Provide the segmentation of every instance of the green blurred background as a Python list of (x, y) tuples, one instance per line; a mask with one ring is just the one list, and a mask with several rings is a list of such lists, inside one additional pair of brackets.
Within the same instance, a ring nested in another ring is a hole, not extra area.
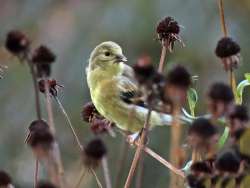
[[(20, 64), (17, 60), (4, 50), (4, 41), (7, 32), (12, 29), (19, 29), (26, 33), (32, 40), (32, 44), (34, 48), (41, 44), (46, 44), (57, 54), (57, 61), (53, 66), (53, 77), (57, 79), (60, 84), (64, 85), (64, 89), (59, 92), (59, 97), (69, 114), (83, 142), (87, 141), (94, 137), (86, 124), (82, 122), (80, 114), (83, 104), (90, 100), (85, 77), (85, 69), (91, 50), (100, 42), (111, 40), (120, 44), (129, 60), (130, 65), (134, 63), (139, 56), (146, 53), (152, 57), (153, 61), (158, 64), (161, 47), (156, 40), (155, 27), (157, 22), (165, 16), (172, 16), (184, 27), (180, 33), (187, 47), (183, 48), (177, 43), (174, 53), (168, 56), (168, 64), (180, 63), (184, 65), (195, 75), (200, 75), (196, 86), (200, 96), (197, 114), (206, 113), (205, 102), (205, 94), (209, 85), (216, 80), (226, 81), (227, 77), (214, 53), (214, 48), (218, 39), (222, 36), (220, 25), (216, 0), (127, 0), (25, 0), (0, 0), (0, 63), (9, 67), (0, 83), (0, 168), (9, 172), (19, 187), (32, 187), (34, 166), (35, 162), (31, 151), (24, 143), (28, 125), (35, 119), (34, 95), (30, 73), (27, 66)], [(230, 35), (239, 42), (242, 48), (242, 63), (237, 72), (237, 80), (243, 79), (243, 73), (248, 71), (250, 67), (248, 63), (250, 56), (249, 50), (250, 42), (249, 32), (250, 2), (246, 0), (226, 0), (225, 5), (226, 19)], [(55, 120), (65, 168), (69, 181), (75, 181), (79, 172), (80, 159), (77, 146), (66, 123), (64, 118), (54, 102)], [(145, 157), (145, 163), (143, 175), (143, 188), (159, 188), (168, 187), (169, 175), (168, 170), (150, 157)], [(149, 146), (168, 159), (169, 143), (169, 128), (160, 127), (153, 130), (150, 135)], [(119, 133), (115, 139), (104, 135), (109, 151), (108, 158), (110, 162), (111, 174), (114, 182), (116, 175), (117, 161), (120, 153), (121, 137)], [(121, 179), (121, 188), (125, 181), (133, 155), (134, 148), (130, 148), (129, 157)], [(94, 181), (90, 176), (84, 187), (96, 188)], [(102, 179), (102, 172), (100, 167), (98, 174)], [(42, 169), (42, 178), (46, 178)], [(245, 94), (245, 102), (249, 98)], [(185, 144), (185, 137), (182, 142)], [(47, 113), (43, 109), (43, 114)]]

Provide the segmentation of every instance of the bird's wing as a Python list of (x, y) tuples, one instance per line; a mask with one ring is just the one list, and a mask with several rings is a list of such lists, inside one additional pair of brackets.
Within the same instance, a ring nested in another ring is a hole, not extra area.
[(122, 75), (118, 77), (118, 83), (119, 95), (122, 101), (128, 104), (132, 104), (140, 106), (145, 106), (142, 93), (139, 91), (138, 87), (135, 82), (128, 77), (123, 75)]
[(126, 64), (123, 64), (123, 69), (122, 76), (123, 76), (129, 79), (129, 81), (135, 84), (136, 86), (138, 84), (136, 80), (135, 75), (133, 68)]

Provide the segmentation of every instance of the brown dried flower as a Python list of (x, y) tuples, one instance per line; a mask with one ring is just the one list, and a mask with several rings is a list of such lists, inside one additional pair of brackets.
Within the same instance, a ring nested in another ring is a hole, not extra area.
[[(51, 95), (56, 97), (58, 93), (58, 89), (59, 87), (62, 88), (63, 86), (58, 84), (56, 80), (54, 79), (50, 79), (46, 81), (48, 81), (49, 92)], [(38, 83), (38, 85), (40, 92), (45, 93), (45, 80), (42, 79), (42, 81), (41, 79)]]
[(179, 35), (180, 30), (180, 26), (179, 26), (178, 22), (177, 22), (171, 17), (166, 17), (160, 21), (157, 26), (156, 31), (158, 35), (158, 39), (162, 42), (162, 44), (168, 48), (170, 52), (172, 52), (174, 45), (174, 43), (176, 40), (182, 43), (182, 41)]
[(97, 167), (103, 157), (107, 154), (107, 150), (105, 145), (102, 140), (97, 138), (90, 141), (86, 146), (83, 151), (83, 163), (88, 167), (94, 168)]
[(231, 70), (238, 67), (238, 65), (240, 61), (240, 49), (241, 51), (239, 44), (229, 37), (222, 37), (218, 42), (215, 51), (216, 55), (220, 58), (222, 63), (223, 63), (225, 71), (230, 70)]
[(20, 31), (16, 30), (13, 30), (7, 33), (7, 37), (5, 42), (5, 46), (8, 51), (15, 55), (22, 57), (26, 54), (29, 49), (30, 45), (30, 42), (26, 35)]

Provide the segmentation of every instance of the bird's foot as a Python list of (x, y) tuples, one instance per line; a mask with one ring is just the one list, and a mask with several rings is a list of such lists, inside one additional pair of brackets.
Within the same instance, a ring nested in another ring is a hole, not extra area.
[[(131, 134), (127, 136), (127, 141), (130, 143), (128, 144), (134, 145), (138, 142), (140, 141), (141, 136), (144, 129), (141, 130), (141, 131)], [(146, 138), (145, 142), (145, 146), (148, 142), (148, 138)]]

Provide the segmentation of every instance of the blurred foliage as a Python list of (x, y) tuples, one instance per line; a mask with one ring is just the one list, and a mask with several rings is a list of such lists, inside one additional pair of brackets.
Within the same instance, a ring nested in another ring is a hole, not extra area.
[[(205, 95), (209, 84), (217, 79), (226, 81), (227, 77), (214, 53), (214, 48), (217, 41), (221, 36), (217, 5), (216, 1), (180, 0), (139, 0), (135, 1), (113, 0), (26, 0), (1, 0), (0, 13), (0, 41), (1, 45), (0, 52), (0, 64), (6, 64), (9, 68), (0, 82), (0, 99), (1, 103), (0, 114), (0, 168), (8, 171), (20, 187), (32, 187), (34, 166), (35, 162), (30, 150), (24, 143), (28, 125), (35, 117), (32, 84), (31, 77), (26, 66), (19, 63), (4, 50), (3, 46), (6, 33), (11, 29), (21, 29), (33, 40), (33, 46), (37, 46), (42, 43), (52, 48), (57, 55), (57, 62), (53, 68), (53, 77), (57, 79), (60, 84), (65, 85), (63, 91), (59, 92), (59, 96), (72, 119), (83, 142), (85, 142), (94, 136), (89, 132), (88, 126), (82, 122), (80, 114), (82, 106), (85, 102), (90, 100), (85, 77), (85, 68), (91, 50), (100, 42), (110, 40), (117, 42), (123, 47), (124, 53), (129, 58), (129, 63), (133, 64), (140, 55), (145, 53), (151, 56), (155, 63), (159, 62), (160, 46), (156, 40), (155, 26), (159, 19), (165, 16), (173, 16), (183, 27), (181, 34), (186, 47), (176, 46), (173, 54), (168, 54), (168, 66), (177, 63), (183, 63), (195, 75), (200, 75), (197, 84), (197, 90), (199, 94), (199, 103), (196, 111), (197, 115), (204, 113)], [(230, 35), (242, 45), (242, 65), (237, 71), (237, 78), (241, 80), (244, 78), (244, 72), (249, 72), (250, 65), (246, 64), (250, 58), (249, 48), (250, 44), (249, 31), (250, 2), (246, 0), (227, 0), (225, 4), (226, 21), (229, 28)], [(77, 147), (62, 115), (54, 102), (54, 109), (59, 142), (63, 153), (63, 159), (67, 173), (73, 182), (79, 169), (79, 157)], [(143, 187), (166, 187), (168, 180), (168, 171), (157, 162), (146, 156), (145, 162)], [(157, 128), (151, 132), (149, 145), (162, 155), (168, 157), (169, 128)], [(121, 138), (119, 134), (116, 138), (104, 137), (110, 151), (108, 157), (111, 162), (112, 176), (115, 180), (117, 155), (120, 148)], [(124, 183), (133, 154), (133, 150), (131, 148), (128, 162), (121, 181)], [(94, 181), (90, 179), (88, 187), (96, 187)], [(101, 176), (101, 170), (97, 173)]]

